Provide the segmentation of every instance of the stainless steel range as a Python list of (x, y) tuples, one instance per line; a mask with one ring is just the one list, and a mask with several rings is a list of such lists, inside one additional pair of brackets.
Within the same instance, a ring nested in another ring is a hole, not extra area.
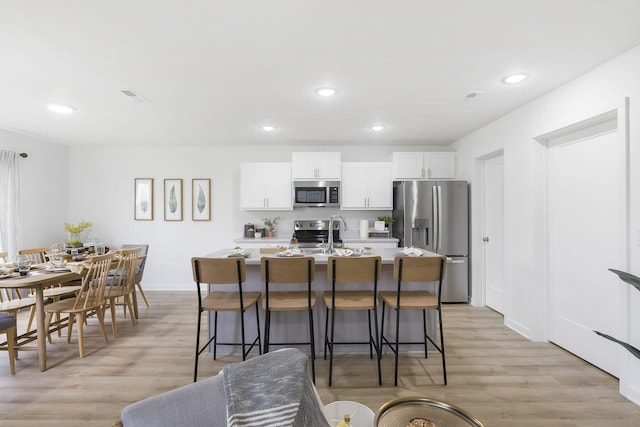
[[(329, 239), (329, 230), (330, 220), (294, 220), (294, 231), (299, 243), (299, 247), (306, 248), (322, 247), (320, 246), (324, 243), (328, 243)], [(341, 242), (340, 237), (340, 221), (333, 221), (333, 238), (334, 242)]]

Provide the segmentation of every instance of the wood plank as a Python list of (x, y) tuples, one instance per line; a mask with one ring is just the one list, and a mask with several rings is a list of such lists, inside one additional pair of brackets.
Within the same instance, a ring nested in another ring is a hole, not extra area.
[[(476, 308), (465, 305), (447, 305), (444, 309), (449, 385), (442, 386), (441, 365), (438, 355), (424, 359), (418, 354), (401, 356), (399, 387), (393, 387), (393, 357), (387, 353), (382, 361), (383, 387), (377, 386), (375, 362), (366, 355), (336, 355), (334, 362), (334, 387), (327, 387), (328, 363), (320, 354), (316, 361), (317, 386), (321, 398), (326, 404), (339, 399), (359, 401), (375, 410), (388, 400), (402, 396), (427, 396), (460, 406), (473, 414), (488, 426), (570, 426), (583, 425), (638, 426), (640, 408), (618, 394), (618, 380), (552, 344), (530, 342), (504, 326), (500, 315), (487, 308)], [(16, 365), (16, 375), (11, 377), (5, 351), (0, 354), (0, 425), (23, 426), (111, 426), (119, 417), (121, 409), (128, 404), (191, 382), (195, 341), (194, 314), (197, 310), (195, 293), (147, 291), (151, 309), (141, 307), (139, 321), (135, 327), (129, 322), (119, 324), (119, 337), (104, 343), (95, 318), (90, 319), (85, 331), (85, 358), (80, 360), (75, 335), (69, 345), (64, 337), (53, 336), (53, 344), (48, 346), (48, 370), (40, 373), (36, 352), (21, 352)], [(225, 355), (225, 348), (221, 347), (222, 355), (216, 362), (208, 355), (201, 355), (199, 369), (201, 378), (216, 374), (226, 363), (239, 361), (239, 356)], [(26, 323), (28, 311), (19, 315), (19, 327)]]

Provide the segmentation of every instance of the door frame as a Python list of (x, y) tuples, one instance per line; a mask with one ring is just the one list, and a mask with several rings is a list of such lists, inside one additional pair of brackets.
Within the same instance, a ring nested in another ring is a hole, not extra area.
[[(503, 170), (506, 168), (506, 162), (504, 149), (501, 149), (487, 153), (475, 159), (475, 181), (478, 185), (479, 189), (476, 200), (472, 205), (479, 207), (478, 215), (471, 215), (471, 237), (470, 252), (480, 254), (480, 262), (474, 262), (471, 266), (473, 270), (472, 276), (481, 279), (472, 281), (472, 293), (471, 304), (475, 306), (486, 306), (486, 266), (485, 251), (483, 245), (482, 238), (484, 233), (485, 217), (485, 197), (486, 193), (485, 170), (485, 161), (501, 156), (503, 159)], [(505, 210), (504, 215), (504, 231), (503, 229), (505, 260), (504, 265), (503, 278), (505, 282), (505, 309), (503, 315), (505, 320), (510, 310), (509, 297), (509, 290), (508, 267), (510, 264), (510, 251), (508, 250), (509, 218), (506, 212), (508, 204), (508, 196), (505, 185), (503, 209)], [(506, 174), (503, 172), (503, 178)]]
[[(549, 341), (551, 334), (550, 289), (549, 272), (549, 215), (548, 157), (549, 141), (599, 123), (613, 119), (617, 120), (617, 143), (620, 149), (618, 175), (623, 193), (622, 219), (624, 236), (622, 236), (623, 247), (621, 249), (624, 266), (627, 270), (630, 264), (630, 206), (629, 157), (628, 98), (624, 98), (621, 102), (602, 106), (595, 110), (583, 113), (547, 127), (548, 130), (533, 138), (536, 145), (534, 148), (536, 168), (538, 172), (537, 181), (541, 183), (541, 190), (535, 197), (545, 213), (540, 220), (540, 225), (543, 232), (540, 238), (540, 267), (542, 271), (544, 309), (539, 321), (543, 322), (537, 333), (541, 341)], [(619, 286), (620, 316), (620, 329), (624, 336), (619, 338), (626, 340), (629, 336), (630, 294), (630, 286)], [(621, 381), (629, 371), (631, 360), (627, 358), (625, 362), (621, 361), (620, 374)]]

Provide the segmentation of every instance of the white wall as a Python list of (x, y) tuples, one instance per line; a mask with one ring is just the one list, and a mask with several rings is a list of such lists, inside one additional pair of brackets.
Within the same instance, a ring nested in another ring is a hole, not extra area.
[[(544, 133), (586, 118), (622, 103), (627, 96), (630, 100), (629, 127), (629, 184), (629, 238), (628, 265), (619, 267), (640, 276), (640, 142), (637, 136), (640, 132), (640, 115), (634, 105), (640, 97), (640, 46), (624, 54), (537, 100), (528, 104), (456, 142), (453, 146), (458, 152), (458, 165), (461, 178), (470, 180), (472, 188), (478, 183), (478, 159), (503, 148), (505, 164), (505, 200), (506, 278), (509, 288), (509, 309), (505, 314), (505, 323), (533, 340), (545, 340), (547, 336), (546, 323), (547, 290), (544, 285), (545, 231), (545, 206), (544, 191), (546, 172), (544, 168), (544, 148), (533, 139)], [(620, 314), (629, 331), (629, 337), (621, 337), (640, 347), (640, 294), (630, 287), (622, 284), (628, 297), (628, 305)], [(640, 361), (629, 356), (625, 359), (620, 392), (640, 404)], [(472, 249), (474, 254), (481, 254), (481, 226), (478, 215), (472, 215)], [(475, 262), (472, 273), (474, 295), (479, 295), (482, 282), (480, 264)], [(481, 196), (478, 191), (472, 191), (472, 210), (480, 212)], [(594, 228), (584, 232), (593, 233), (594, 239), (606, 229), (604, 224), (594, 224)]]
[(67, 178), (68, 174), (67, 159), (67, 148), (59, 145), (41, 141), (34, 138), (11, 132), (0, 130), (0, 149), (22, 153), (27, 153), (28, 157), (20, 160), (21, 202), (20, 226), (18, 232), (18, 249), (45, 246), (65, 236), (64, 227), (64, 222), (67, 218)]

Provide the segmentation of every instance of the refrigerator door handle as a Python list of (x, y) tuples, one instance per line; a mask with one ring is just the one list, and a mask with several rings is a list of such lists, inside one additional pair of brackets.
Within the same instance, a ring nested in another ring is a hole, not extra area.
[(439, 228), (438, 205), (438, 195), (437, 186), (434, 185), (432, 188), (432, 225), (431, 223), (432, 229), (432, 247), (434, 252), (438, 251)]
[(437, 251), (440, 251), (442, 247), (442, 202), (441, 187), (439, 184), (437, 187), (437, 227), (438, 231), (437, 232)]

